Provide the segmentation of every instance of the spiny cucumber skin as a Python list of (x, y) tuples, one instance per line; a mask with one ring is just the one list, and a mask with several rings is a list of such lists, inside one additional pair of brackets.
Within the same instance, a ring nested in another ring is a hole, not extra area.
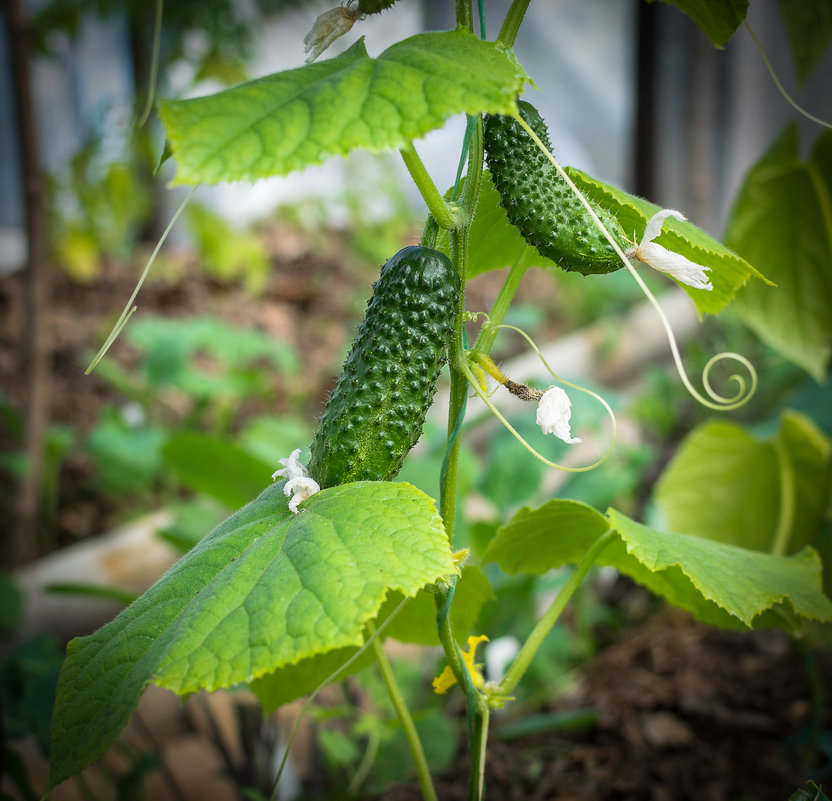
[[(594, 222), (584, 206), (524, 129), (512, 117), (490, 116), (486, 122), (484, 137), (490, 173), (510, 222), (518, 228), (526, 241), (565, 270), (578, 272), (584, 275), (609, 273), (623, 267), (620, 258)], [(521, 100), (518, 104), (522, 117), (551, 152), (547, 127), (537, 110), (529, 103)], [(595, 207), (596, 213), (615, 238), (624, 241), (625, 233), (616, 219), (606, 210)]]
[(387, 9), (393, 5), (399, 0), (359, 0), (358, 7), (362, 14), (375, 14)]
[(374, 292), (336, 386), (327, 403), (311, 447), (310, 473), (322, 488), (359, 480), (389, 480), (398, 473), (406, 455), (420, 437), (426, 413), (434, 396), (439, 373), (446, 360), (459, 297), (460, 279), (446, 255), (431, 248), (410, 245), (386, 261), (374, 286)]

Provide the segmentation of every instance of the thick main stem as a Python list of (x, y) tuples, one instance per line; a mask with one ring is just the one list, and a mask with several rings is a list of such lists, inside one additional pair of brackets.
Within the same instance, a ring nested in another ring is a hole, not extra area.
[(459, 210), (456, 225), (450, 232), (451, 251), (454, 267), (460, 278), (461, 288), (453, 335), (450, 345), (449, 361), (451, 384), (448, 425), (449, 446), (440, 491), (440, 510), (450, 542), (453, 543), (458, 458), (460, 445), (458, 436), (451, 442), (466, 401), (467, 393), (467, 380), (461, 366), (465, 358), (464, 311), (465, 287), (468, 267), (470, 222), (473, 218), (481, 187), (484, 151), (481, 119), (478, 119), (470, 143), (467, 177), (459, 202)]
[(548, 634), (557, 621), (588, 571), (595, 562), (600, 554), (612, 541), (614, 534), (612, 528), (603, 533), (586, 552), (565, 584), (546, 612), (531, 633), (504, 677), (500, 685), (500, 693), (507, 695), (515, 688)]
[[(432, 781), (424, 751), (413, 721), (397, 683), (390, 663), (382, 647), (381, 638), (377, 637), (372, 640), (372, 646), (378, 667), (392, 703), (401, 723), (414, 762), (421, 791), (425, 801), (438, 801)], [(372, 627), (368, 625), (368, 629), (372, 635)]]

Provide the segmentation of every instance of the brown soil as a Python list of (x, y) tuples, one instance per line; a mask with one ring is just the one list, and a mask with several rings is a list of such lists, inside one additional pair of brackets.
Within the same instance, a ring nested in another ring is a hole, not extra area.
[[(500, 801), (785, 801), (808, 780), (832, 780), (832, 755), (804, 764), (812, 756), (807, 744), (813, 707), (804, 654), (783, 632), (738, 633), (715, 630), (693, 622), (688, 615), (669, 610), (605, 649), (587, 667), (577, 691), (548, 710), (559, 712), (589, 707), (598, 711), (597, 725), (585, 732), (550, 732), (506, 741), (500, 738), (500, 718), (492, 728), (486, 770), (486, 799)], [(467, 799), (467, 756), (462, 754), (453, 770), (437, 779), (437, 794), (442, 801)], [(832, 694), (832, 658), (813, 653), (826, 699)], [(419, 789), (412, 785), (395, 787), (374, 801), (419, 801)], [(828, 742), (832, 712), (827, 705), (822, 725)]]

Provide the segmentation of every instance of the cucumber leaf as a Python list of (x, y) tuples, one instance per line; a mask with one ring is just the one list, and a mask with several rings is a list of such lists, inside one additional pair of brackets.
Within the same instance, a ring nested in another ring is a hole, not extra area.
[[(717, 313), (725, 307), (750, 277), (756, 277), (766, 283), (771, 283), (746, 260), (690, 222), (667, 219), (664, 224), (661, 235), (654, 241), (686, 257), (695, 263), (711, 268), (708, 276), (713, 286), (712, 290), (698, 289), (679, 283), (691, 298), (700, 313)], [(638, 242), (641, 238), (647, 222), (661, 207), (637, 196), (595, 179), (576, 169), (567, 168), (567, 172), (576, 184), (592, 203), (607, 209), (616, 217), (628, 236), (632, 234)], [(636, 263), (638, 269), (651, 269)]]
[(722, 48), (746, 17), (748, 9), (748, 0), (662, 0), (668, 4), (673, 5), (689, 16), (708, 37), (714, 47)]
[(337, 57), (267, 76), (209, 96), (192, 99), (161, 101), (160, 112), (177, 165), (174, 184), (216, 183), (220, 181), (249, 180), (284, 174), (360, 148), (376, 151), (399, 147), (425, 135), (454, 114), (482, 112), (508, 114), (517, 111), (515, 98), (528, 78), (509, 49), (500, 44), (481, 41), (467, 30), (422, 33), (392, 45), (377, 58), (369, 57), (362, 39)]
[(554, 499), (535, 509), (521, 508), (507, 524), (500, 528), (484, 554), (483, 562), (497, 562), (508, 574), (520, 572), (539, 575), (561, 565), (576, 563), (599, 536), (612, 528), (617, 535), (598, 558), (598, 564), (612, 566), (703, 622), (726, 628), (737, 629), (768, 626), (799, 628), (802, 619), (832, 621), (832, 603), (821, 591), (821, 562), (813, 548), (805, 548), (791, 557), (778, 557), (688, 535), (661, 532), (638, 523), (612, 508), (605, 516), (590, 507), (574, 501)]
[(832, 5), (826, 0), (778, 0), (778, 5), (785, 27), (796, 68), (799, 82), (804, 83), (826, 52), (832, 42)]
[(808, 159), (804, 161), (799, 154), (799, 132), (796, 124), (791, 124), (747, 174), (738, 196), (727, 228), (726, 242), (740, 254), (757, 265), (777, 284), (776, 290), (754, 282), (739, 292), (732, 309), (761, 339), (820, 381), (826, 375), (832, 355), (832, 186), (832, 130), (820, 134)]
[(456, 575), (444, 528), (431, 499), (407, 483), (359, 482), (326, 489), (308, 499), (297, 516), (289, 512), (280, 480), (216, 528), (131, 606), (94, 634), (71, 641), (59, 683), (52, 727), (50, 788), (87, 765), (104, 751), (125, 725), (149, 682), (182, 694), (251, 682), (260, 676), (322, 653), (362, 645), (364, 625), (377, 614), (388, 592), (397, 591), (410, 598), (425, 584)]
[(762, 439), (754, 436), (741, 425), (720, 421), (709, 421), (694, 429), (683, 442), (657, 483), (654, 497), (663, 520), (672, 531), (720, 541), (763, 552), (771, 552), (781, 528), (782, 550), (792, 554), (807, 544), (817, 546), (830, 500), (832, 468), (832, 443), (808, 418), (795, 412), (785, 412), (779, 430), (771, 437)]

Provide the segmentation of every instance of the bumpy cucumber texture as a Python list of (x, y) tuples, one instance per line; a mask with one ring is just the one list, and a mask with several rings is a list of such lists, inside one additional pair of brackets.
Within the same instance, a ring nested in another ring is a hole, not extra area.
[[(583, 205), (529, 135), (512, 117), (492, 116), (486, 120), (484, 137), (489, 170), (509, 219), (520, 231), (527, 242), (564, 269), (587, 275), (612, 272), (623, 266), (619, 257), (598, 228)], [(524, 100), (517, 103), (522, 117), (551, 152), (551, 147), (545, 123), (535, 108)], [(624, 242), (624, 232), (616, 219), (602, 208), (593, 208), (613, 236)]]
[(378, 13), (392, 6), (393, 4), (399, 0), (359, 0), (359, 10), (364, 14), (373, 14)]
[(406, 455), (419, 438), (426, 413), (431, 403), (440, 369), (445, 362), (459, 297), (460, 280), (447, 256), (431, 248), (411, 246), (401, 250), (386, 262), (374, 287), (374, 292), (337, 384), (328, 401), (311, 447), (310, 474), (323, 488), (358, 480), (389, 480), (398, 473)]

